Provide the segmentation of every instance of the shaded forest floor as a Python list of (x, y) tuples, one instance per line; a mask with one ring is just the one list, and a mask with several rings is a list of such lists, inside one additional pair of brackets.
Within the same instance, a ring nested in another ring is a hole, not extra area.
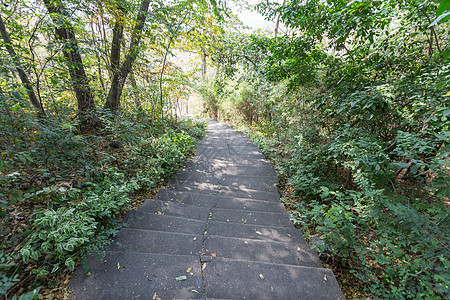
[(65, 286), (69, 280), (71, 271), (84, 259), (86, 253), (94, 251), (101, 253), (108, 242), (120, 229), (119, 220), (125, 211), (137, 207), (149, 194), (153, 194), (184, 162), (193, 152), (205, 133), (205, 123), (186, 119), (153, 120), (145, 113), (130, 114), (125, 112), (112, 119), (104, 119), (105, 128), (88, 134), (79, 133), (77, 123), (50, 117), (45, 120), (38, 120), (24, 109), (19, 109), (7, 120), (3, 119), (0, 134), (1, 155), (0, 172), (1, 199), (0, 204), (0, 234), (1, 238), (0, 267), (0, 296), (8, 299), (21, 296), (25, 300), (39, 292), (39, 298), (63, 298)]

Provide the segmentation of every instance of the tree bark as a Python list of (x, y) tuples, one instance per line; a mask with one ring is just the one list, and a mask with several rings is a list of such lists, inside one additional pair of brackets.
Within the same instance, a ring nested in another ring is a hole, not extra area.
[[(279, 25), (281, 16), (281, 12), (282, 11), (278, 12), (276, 19), (276, 22), (274, 32), (274, 37), (276, 38), (278, 34), (279, 29)], [(280, 8), (282, 8), (285, 4), (286, 0), (283, 0), (283, 2)]]
[(67, 20), (68, 14), (61, 2), (49, 0), (43, 0), (46, 7), (54, 24), (55, 28), (56, 37), (63, 42), (63, 51), (68, 63), (68, 67), (72, 82), (73, 89), (76, 95), (78, 108), (78, 114), (81, 120), (82, 125), (91, 126), (97, 123), (93, 113), (95, 110), (95, 104), (94, 99), (84, 67), (80, 53), (80, 50), (75, 35), (74, 30), (70, 22)]
[(207, 67), (206, 57), (206, 55), (207, 57), (206, 52), (204, 48), (202, 48), (202, 79), (204, 84), (206, 80)]
[(43, 116), (45, 113), (43, 107), (41, 103), (38, 99), (35, 93), (27, 74), (21, 65), (21, 62), (19, 57), (12, 46), (12, 43), (6, 30), (6, 27), (0, 14), (0, 32), (3, 39), (5, 43), (5, 46), (15, 65), (17, 71), (22, 82), (22, 84), (26, 90), (30, 101), (37, 110), (38, 112), (38, 116)]
[[(111, 81), (111, 85), (106, 102), (104, 106), (105, 109), (108, 109), (112, 112), (116, 112), (120, 105), (120, 99), (126, 79), (130, 72), (131, 72), (132, 66), (137, 57), (139, 53), (139, 49), (138, 48), (140, 44), (141, 36), (144, 27), (149, 6), (151, 0), (142, 0), (140, 10), (135, 27), (133, 31), (128, 54), (120, 68), (115, 73), (113, 70), (113, 76)], [(120, 48), (119, 50), (119, 60), (120, 58)], [(111, 65), (113, 65), (113, 61), (111, 61)], [(119, 33), (117, 31), (117, 36)], [(120, 43), (118, 46), (120, 47)], [(114, 35), (113, 38), (114, 41)]]
[(139, 94), (137, 85), (136, 80), (134, 76), (133, 69), (130, 73), (130, 79), (133, 89), (134, 96), (134, 100), (136, 107), (138, 111), (142, 112), (143, 110), (141, 102), (139, 98)]

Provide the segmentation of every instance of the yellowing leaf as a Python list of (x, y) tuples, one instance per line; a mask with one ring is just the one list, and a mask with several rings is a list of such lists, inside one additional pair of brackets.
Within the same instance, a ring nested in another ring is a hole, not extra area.
[(265, 278), (263, 274), (259, 274), (260, 279), (264, 280), (264, 278)]
[(263, 234), (259, 231), (256, 231), (256, 234), (261, 235)]
[(191, 272), (192, 268), (191, 266), (190, 268), (188, 268), (186, 272), (188, 273)]
[(444, 95), (446, 96), (450, 96), (450, 91), (449, 91)]
[(120, 263), (118, 261), (117, 265), (117, 269), (120, 269)]

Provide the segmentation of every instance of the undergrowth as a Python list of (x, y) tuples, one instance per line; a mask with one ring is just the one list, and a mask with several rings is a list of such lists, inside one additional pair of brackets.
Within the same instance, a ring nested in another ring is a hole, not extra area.
[(30, 113), (26, 106), (17, 104), (11, 111), (4, 105), (1, 110), (8, 110), (7, 117), (0, 119), (0, 149), (1, 153), (0, 170), (0, 238), (0, 297), (7, 299), (31, 299), (39, 292), (51, 297), (62, 298), (62, 292), (56, 285), (70, 273), (89, 252), (101, 250), (119, 228), (118, 219), (128, 209), (134, 206), (133, 201), (159, 187), (187, 159), (204, 135), (205, 124), (188, 119), (178, 120), (154, 120), (145, 112), (132, 113), (124, 112), (116, 116), (103, 116), (104, 127), (100, 130), (88, 133), (79, 133), (77, 122), (57, 115), (39, 119)]
[[(292, 134), (292, 140), (280, 140), (264, 132), (263, 128), (254, 127), (246, 131), (276, 167), (280, 176), (280, 188), (283, 201), (290, 212), (293, 223), (304, 231), (306, 238), (319, 237), (325, 242), (312, 244), (321, 254), (323, 263), (333, 269), (347, 297), (354, 298), (373, 297), (383, 299), (443, 299), (449, 296), (449, 243), (448, 171), (448, 148), (433, 154), (434, 159), (423, 159), (420, 166), (411, 171), (415, 164), (404, 162), (405, 152), (419, 146), (420, 140), (405, 133), (399, 133), (395, 148), (389, 153), (363, 133), (351, 128), (345, 128), (328, 137), (322, 135), (315, 129), (307, 128)], [(448, 144), (448, 138), (439, 134), (436, 143)], [(426, 176), (432, 169), (436, 187)], [(439, 142), (439, 137), (445, 138)]]

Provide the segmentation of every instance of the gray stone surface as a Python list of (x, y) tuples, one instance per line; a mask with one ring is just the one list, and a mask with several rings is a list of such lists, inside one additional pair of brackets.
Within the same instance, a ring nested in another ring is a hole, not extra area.
[(71, 299), (273, 299), (343, 299), (342, 293), (331, 270), (322, 268), (316, 252), (307, 244), (300, 231), (293, 226), (278, 194), (276, 172), (259, 150), (243, 133), (234, 130), (226, 125), (210, 121), (207, 134), (194, 155), (153, 199), (146, 200), (137, 211), (128, 211), (123, 220), (124, 226), (112, 243), (104, 252), (105, 256), (98, 261), (94, 252), (87, 258), (91, 276), (86, 276), (81, 267), (76, 270), (69, 284)]
[(215, 208), (212, 215), (211, 220), (215, 221), (226, 222), (238, 223), (245, 224), (251, 224), (271, 226), (277, 226), (281, 227), (294, 228), (294, 226), (290, 220), (287, 213), (275, 213), (271, 212), (251, 211), (239, 210), (225, 209)]
[(203, 206), (190, 205), (170, 200), (163, 201), (159, 200), (147, 199), (141, 206), (139, 209), (140, 212), (145, 212), (166, 215), (181, 217), (199, 220), (203, 220), (207, 218), (210, 213), (210, 208)]
[(279, 202), (259, 200), (255, 200), (246, 198), (228, 197), (222, 196), (218, 199), (217, 205), (214, 207), (219, 208), (228, 209), (241, 210), (260, 211), (264, 212), (287, 213), (283, 204)]
[(307, 244), (300, 230), (291, 228), (259, 225), (246, 224), (222, 222), (208, 221), (207, 234), (209, 236), (238, 237), (238, 238), (255, 239), (265, 241), (272, 241), (305, 245)]
[[(212, 208), (216, 205), (220, 195), (209, 195), (194, 193), (178, 191), (169, 190), (163, 189), (165, 190), (160, 190), (154, 199), (162, 201), (170, 201), (185, 204), (201, 207), (201, 206), (206, 207)], [(145, 201), (143, 205), (146, 205)]]
[(287, 265), (225, 259), (216, 258), (206, 264), (204, 270), (206, 293), (207, 299), (288, 299), (296, 300), (300, 299), (311, 300), (329, 300), (345, 299), (335, 278), (331, 270), (322, 268), (312, 268)]
[(123, 228), (116, 237), (111, 245), (109, 250), (114, 251), (132, 251), (146, 253), (165, 254), (188, 255), (199, 255), (202, 244), (203, 235), (198, 235), (178, 233), (163, 231), (154, 231), (129, 228)]
[(204, 251), (206, 255), (214, 253), (220, 258), (229, 258), (250, 261), (257, 261), (278, 264), (285, 264), (321, 268), (322, 266), (315, 250), (311, 250), (310, 246), (303, 244), (297, 244), (257, 240), (253, 239), (237, 238), (217, 236), (206, 236)]
[(161, 215), (136, 211), (131, 211), (127, 213), (124, 219), (125, 227), (144, 230), (161, 231), (182, 233), (193, 234), (203, 234), (205, 229), (206, 224), (206, 220), (198, 220), (179, 217), (170, 216), (166, 215)]
[[(82, 268), (78, 268), (74, 274), (69, 285), (72, 292), (69, 298), (78, 300), (95, 299), (113, 300), (134, 299), (153, 299), (155, 293), (162, 299), (204, 299), (204, 291), (201, 267), (198, 256), (188, 256), (144, 253), (129, 251), (122, 252), (107, 252), (105, 258), (101, 260), (91, 258), (87, 261), (90, 268), (91, 276), (86, 276)], [(180, 276), (186, 276), (186, 280), (180, 281), (175, 280)], [(191, 268), (190, 272), (185, 272)]]

